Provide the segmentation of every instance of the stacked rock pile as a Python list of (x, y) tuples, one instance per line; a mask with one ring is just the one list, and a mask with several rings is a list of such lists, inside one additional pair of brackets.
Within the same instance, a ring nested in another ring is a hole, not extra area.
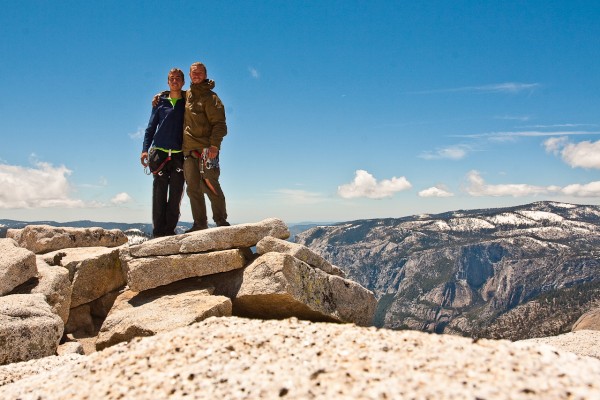
[[(271, 218), (256, 223), (216, 228), (175, 236), (154, 239), (138, 245), (128, 246), (126, 237), (121, 231), (98, 228), (60, 228), (38, 225), (8, 231), (6, 239), (0, 239), (0, 365), (43, 357), (56, 354), (61, 343), (92, 342), (97, 350), (141, 336), (150, 336), (198, 322), (212, 316), (234, 316), (265, 319), (278, 319), (292, 317), (313, 321), (346, 322), (364, 326), (370, 326), (377, 303), (372, 292), (345, 277), (342, 271), (305, 247), (286, 241), (290, 231), (282, 221)], [(77, 352), (83, 352), (81, 347), (69, 346)]]

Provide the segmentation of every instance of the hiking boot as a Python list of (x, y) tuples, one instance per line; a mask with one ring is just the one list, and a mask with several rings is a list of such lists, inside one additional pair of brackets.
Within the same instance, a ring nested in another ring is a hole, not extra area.
[(219, 227), (224, 226), (231, 226), (229, 222), (225, 221), (220, 221), (215, 224)]
[(191, 228), (185, 231), (185, 233), (189, 233), (201, 230), (207, 229), (208, 227), (209, 226), (205, 225), (194, 224)]

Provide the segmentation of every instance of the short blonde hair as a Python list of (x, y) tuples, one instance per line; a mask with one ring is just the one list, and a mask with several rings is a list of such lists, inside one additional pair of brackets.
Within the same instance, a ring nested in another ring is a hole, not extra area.
[(206, 67), (203, 63), (199, 62), (193, 62), (190, 67), (190, 72), (193, 67), (200, 67), (204, 69), (205, 75), (207, 75), (207, 71)]

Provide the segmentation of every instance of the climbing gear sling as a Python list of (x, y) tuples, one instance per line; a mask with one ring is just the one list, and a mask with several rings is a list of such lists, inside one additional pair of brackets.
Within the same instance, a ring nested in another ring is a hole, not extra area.
[(205, 169), (219, 169), (219, 155), (212, 159), (208, 157), (209, 148), (202, 149), (202, 153), (196, 150), (192, 150), (191, 152), (198, 160), (199, 170), (203, 180), (212, 193), (218, 196), (218, 194), (216, 190), (208, 178), (205, 178)]

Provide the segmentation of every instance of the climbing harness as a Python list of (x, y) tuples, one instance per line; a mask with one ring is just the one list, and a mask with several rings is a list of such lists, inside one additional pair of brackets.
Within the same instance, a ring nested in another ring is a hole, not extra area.
[[(162, 170), (165, 166), (171, 159), (172, 150), (170, 149), (168, 150), (168, 154), (166, 158), (161, 161), (162, 156), (161, 158), (160, 154), (165, 152), (152, 147), (148, 153), (148, 166), (144, 168), (144, 172), (148, 175), (152, 174), (155, 175), (162, 175)], [(146, 169), (148, 168), (149, 172)]]

